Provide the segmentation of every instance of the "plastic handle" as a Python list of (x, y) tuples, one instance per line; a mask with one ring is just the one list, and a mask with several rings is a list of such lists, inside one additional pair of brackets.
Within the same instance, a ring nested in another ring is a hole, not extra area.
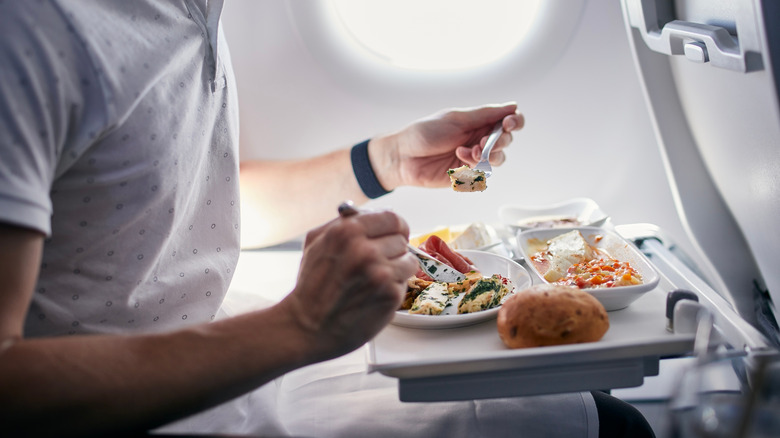
[(677, 304), (682, 301), (687, 300), (698, 303), (698, 296), (693, 292), (688, 290), (679, 289), (671, 291), (667, 294), (666, 307), (667, 330), (671, 332), (677, 332), (681, 331), (681, 328), (675, 326), (675, 322), (680, 320)]
[(666, 316), (669, 320), (673, 318), (674, 310), (675, 305), (680, 301), (685, 299), (692, 300), (698, 302), (698, 296), (693, 292), (688, 290), (678, 289), (672, 291), (667, 294), (666, 307)]
[(668, 55), (683, 55), (691, 61), (703, 63), (708, 62), (715, 67), (742, 72), (747, 72), (747, 67), (745, 57), (740, 48), (737, 38), (731, 36), (725, 28), (709, 25), (677, 20), (671, 21), (659, 29), (656, 5), (656, 0), (625, 0), (627, 8), (628, 16), (630, 26), (638, 29), (646, 45), (653, 51)]

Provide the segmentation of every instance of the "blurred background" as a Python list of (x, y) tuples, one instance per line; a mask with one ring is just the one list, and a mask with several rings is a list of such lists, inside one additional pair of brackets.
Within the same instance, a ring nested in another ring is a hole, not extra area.
[[(733, 315), (733, 310), (776, 340), (778, 336), (770, 292), (776, 295), (780, 279), (776, 267), (779, 235), (773, 231), (780, 208), (777, 87), (778, 36), (776, 2), (624, 0), (634, 21), (629, 37), (620, 3), (613, 0), (394, 0), (229, 0), (222, 17), (231, 52), (239, 91), (242, 157), (282, 160), (306, 157), (350, 146), (376, 134), (391, 132), (442, 109), (515, 101), (526, 118), (526, 128), (516, 133), (505, 164), (494, 171), (486, 191), (466, 194), (444, 189), (401, 188), (370, 203), (368, 207), (391, 208), (407, 219), (414, 234), (477, 222), (500, 226), (499, 208), (509, 205), (533, 207), (584, 197), (594, 200), (616, 225), (652, 224), (660, 228), (664, 243), (687, 254), (699, 268), (703, 266), (714, 290), (728, 299), (715, 313)], [(647, 377), (641, 387), (614, 390), (613, 394), (634, 404), (647, 416), (659, 437), (668, 436), (670, 416), (665, 404), (674, 395), (680, 368), (690, 365), (690, 358), (661, 360), (659, 375)], [(690, 21), (689, 30), (718, 26), (726, 43), (746, 65), (727, 69), (695, 58), (715, 48), (689, 36), (674, 41), (702, 52), (658, 54), (636, 38), (659, 39), (660, 29), (673, 20)], [(687, 229), (676, 206), (676, 198), (684, 200)], [(675, 182), (668, 181), (664, 156), (674, 169)], [(641, 81), (635, 65), (635, 56), (650, 80)], [(722, 327), (743, 327), (739, 317)], [(241, 232), (252, 234), (252, 224), (244, 224)], [(747, 345), (731, 339), (736, 349)]]
[[(421, 12), (419, 2), (395, 1), (391, 8), (380, 9), (384, 2), (285, 0), (230, 0), (222, 16), (239, 86), (242, 158), (288, 159), (308, 156), (351, 145), (376, 134), (393, 131), (418, 118), (446, 108), (516, 101), (526, 118), (526, 127), (515, 135), (506, 163), (493, 174), (484, 193), (459, 194), (447, 189), (402, 188), (373, 202), (372, 206), (392, 208), (406, 218), (414, 232), (424, 232), (439, 226), (474, 222), (498, 223), (498, 207), (508, 204), (529, 206), (553, 203), (576, 197), (591, 197), (617, 224), (650, 223), (657, 225), (685, 251), (690, 246), (677, 215), (630, 50), (619, 2), (608, 0), (549, 0), (457, 2), (425, 2), (427, 9)], [(373, 12), (361, 7), (365, 2), (375, 5)], [(243, 224), (244, 231), (251, 232), (251, 224)], [(472, 208), (461, 208), (466, 200)]]

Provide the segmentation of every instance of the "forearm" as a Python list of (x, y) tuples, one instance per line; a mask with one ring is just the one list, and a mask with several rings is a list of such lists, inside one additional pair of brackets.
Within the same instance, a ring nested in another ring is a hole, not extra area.
[[(300, 235), (305, 231), (335, 217), (335, 205), (349, 198), (359, 205), (369, 200), (361, 189), (353, 171), (349, 147), (329, 154), (301, 161), (269, 162), (261, 161), (245, 162), (241, 165), (242, 217), (242, 246), (255, 247), (278, 243)], [(499, 166), (505, 158), (503, 150), (511, 140), (510, 131), (520, 129), (524, 122), (522, 115), (516, 113), (516, 104), (461, 110), (453, 109), (416, 122), (396, 132), (373, 137), (368, 146), (368, 156), (372, 170), (381, 188), (388, 191), (404, 186), (443, 188), (450, 184), (446, 170), (466, 164), (476, 164), (481, 155), (483, 145), (496, 121), (503, 119), (505, 132), (501, 135), (491, 155), (491, 163)]]
[(318, 157), (300, 161), (249, 161), (241, 164), (241, 180), (242, 246), (247, 247), (263, 246), (282, 242), (301, 235), (306, 231), (331, 219), (336, 215), (336, 205), (348, 198), (359, 204), (367, 201), (353, 174), (349, 149), (344, 149)]
[(147, 430), (231, 399), (310, 361), (305, 340), (285, 312), (277, 311), (273, 308), (230, 319), (169, 334), (134, 336), (87, 336), (19, 341), (0, 355), (0, 420), (5, 429), (45, 436), (79, 436), (116, 431)]

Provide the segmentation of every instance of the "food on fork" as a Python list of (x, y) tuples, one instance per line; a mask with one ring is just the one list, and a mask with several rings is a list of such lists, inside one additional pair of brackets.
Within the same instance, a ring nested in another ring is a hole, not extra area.
[(468, 192), (483, 191), (487, 188), (486, 183), (486, 176), (484, 171), (472, 169), (467, 165), (462, 166), (454, 169), (449, 169), (447, 172), (451, 181), (453, 190), (457, 192)]
[(599, 341), (609, 329), (609, 319), (604, 306), (590, 294), (575, 287), (552, 284), (539, 284), (519, 292), (508, 298), (498, 311), (497, 328), (499, 336), (505, 345), (510, 348), (525, 348), (591, 342)]

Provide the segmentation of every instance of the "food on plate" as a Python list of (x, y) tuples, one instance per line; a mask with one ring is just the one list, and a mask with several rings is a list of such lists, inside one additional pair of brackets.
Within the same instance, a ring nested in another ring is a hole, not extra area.
[(583, 262), (594, 258), (596, 252), (592, 246), (587, 242), (578, 230), (574, 230), (560, 235), (548, 241), (546, 248), (534, 254), (531, 258), (532, 262), (537, 269), (548, 282), (553, 282), (565, 276), (569, 267), (577, 263)]
[(470, 287), (458, 305), (458, 313), (460, 314), (477, 312), (499, 306), (501, 302), (510, 292), (509, 286), (509, 281), (505, 278), (498, 274), (495, 274), (490, 277), (481, 278)]
[[(466, 278), (460, 282), (448, 283), (448, 288), (451, 294), (456, 295), (466, 291), (475, 281), (482, 277), (471, 261), (467, 258), (456, 252), (451, 248), (437, 235), (431, 235), (428, 239), (418, 246), (422, 250), (434, 258), (446, 264), (459, 272), (464, 274)], [(422, 291), (430, 285), (434, 280), (420, 268), (417, 273), (407, 281), (407, 292), (400, 308), (403, 310), (410, 310), (413, 306), (415, 301)]]
[(437, 315), (441, 314), (446, 306), (450, 305), (451, 296), (448, 290), (447, 283), (441, 282), (433, 282), (419, 293), (408, 312), (412, 314)]
[(407, 290), (403, 301), (400, 307), (400, 310), (410, 310), (415, 300), (423, 290), (434, 282), (429, 280), (424, 280), (416, 276), (413, 276), (407, 280)]
[(475, 222), (467, 225), (451, 227), (447, 226), (438, 227), (430, 232), (413, 236), (410, 239), (410, 243), (414, 246), (418, 247), (430, 237), (434, 235), (440, 238), (453, 249), (476, 249), (490, 244), (493, 240), (490, 229), (483, 222)]
[[(462, 273), (466, 274), (477, 269), (469, 259), (453, 250), (447, 243), (437, 236), (432, 236), (417, 247), (429, 255)], [(415, 276), (428, 280), (434, 280), (420, 269)]]
[(425, 233), (411, 236), (409, 240), (410, 244), (416, 247), (420, 247), (421, 244), (426, 241), (432, 236), (436, 236), (443, 240), (444, 242), (449, 244), (453, 239), (453, 231), (450, 227), (442, 226), (437, 228), (430, 232)]
[(518, 226), (525, 228), (549, 228), (572, 227), (582, 225), (581, 221), (575, 217), (558, 215), (559, 216), (550, 215), (548, 216), (538, 216), (527, 218), (517, 223)]
[(490, 233), (485, 225), (480, 222), (476, 222), (469, 224), (461, 233), (452, 233), (452, 240), (447, 242), (453, 249), (474, 249), (488, 245), (492, 239)]
[(474, 270), (464, 273), (466, 278), (461, 281), (450, 283), (448, 283), (448, 287), (452, 295), (457, 296), (468, 291), (476, 282), (483, 278), (482, 273), (476, 270)]
[(604, 306), (590, 294), (575, 287), (555, 284), (539, 284), (514, 294), (507, 299), (498, 311), (497, 328), (499, 336), (505, 345), (510, 348), (525, 348), (599, 341), (609, 328), (609, 319)]
[(627, 261), (619, 261), (603, 251), (589, 244), (578, 229), (561, 234), (550, 240), (530, 257), (531, 262), (547, 282), (575, 286), (582, 289), (593, 288), (604, 288), (637, 285), (643, 282), (641, 275)]
[[(399, 310), (410, 310), (418, 297), (425, 289), (431, 285), (434, 281), (421, 279), (415, 275), (407, 280), (407, 290), (403, 301)], [(456, 297), (468, 291), (474, 283), (483, 278), (480, 272), (473, 270), (463, 274), (467, 277), (462, 281), (450, 283), (446, 283), (449, 293), (452, 297)]]
[(452, 305), (454, 300), (462, 295), (457, 313), (471, 313), (497, 307), (507, 295), (511, 293), (514, 287), (508, 279), (498, 274), (494, 274), (490, 277), (484, 277), (468, 258), (456, 252), (451, 248), (438, 236), (432, 235), (418, 247), (438, 260), (452, 267), (465, 275), (465, 279), (457, 282), (447, 283), (435, 281), (420, 269), (416, 274), (407, 281), (407, 291), (399, 310), (406, 310), (411, 314), (440, 315), (448, 305)]
[(472, 169), (467, 165), (462, 166), (454, 169), (449, 169), (447, 172), (451, 181), (453, 190), (457, 192), (467, 192), (484, 191), (486, 188), (486, 177), (483, 171)]
[(641, 276), (628, 262), (623, 262), (607, 257), (602, 257), (575, 264), (567, 270), (566, 276), (558, 280), (557, 283), (568, 285), (576, 286), (581, 289), (638, 285), (643, 283)]

